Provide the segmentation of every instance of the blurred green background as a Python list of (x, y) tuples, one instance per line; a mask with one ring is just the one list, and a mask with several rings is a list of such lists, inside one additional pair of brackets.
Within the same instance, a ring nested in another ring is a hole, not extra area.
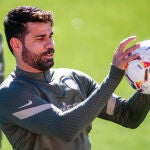
[[(17, 6), (24, 5), (30, 5), (53, 11), (55, 15), (54, 37), (56, 50), (55, 57), (55, 67), (62, 67), (78, 69), (90, 75), (99, 82), (101, 82), (108, 72), (112, 60), (113, 54), (120, 42), (120, 41), (129, 36), (133, 35), (137, 35), (137, 41), (148, 39), (150, 39), (150, 10), (149, 12), (150, 1), (148, 0), (103, 0), (43, 0), (39, 1), (35, 0), (0, 0), (0, 30), (4, 36), (3, 21), (4, 17), (9, 10)], [(96, 119), (93, 124), (93, 129), (90, 135), (92, 146), (92, 150), (150, 150), (150, 134), (149, 125), (150, 121), (149, 114), (141, 126), (134, 130), (128, 129), (107, 121)], [(4, 44), (5, 73), (5, 77), (12, 71), (15, 66), (15, 62), (8, 48), (4, 37), (3, 45)], [(125, 79), (123, 80), (115, 92), (122, 97), (128, 98), (135, 92), (127, 83)], [(11, 146), (4, 135), (3, 136), (2, 150), (12, 150)]]

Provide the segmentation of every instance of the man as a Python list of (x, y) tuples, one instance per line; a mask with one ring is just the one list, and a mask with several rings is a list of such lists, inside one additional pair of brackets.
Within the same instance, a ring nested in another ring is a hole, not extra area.
[[(0, 82), (1, 84), (4, 79), (4, 65), (3, 52), (2, 38), (2, 34), (0, 32)], [(0, 146), (1, 148), (2, 134), (1, 129), (0, 131)]]
[(0, 32), (0, 82), (1, 84), (4, 79), (4, 64), (3, 51), (2, 37), (2, 35)]
[(54, 52), (53, 29), (54, 21), (52, 13), (38, 8), (27, 6), (15, 8), (8, 13), (4, 21), (4, 25), (7, 42), (10, 49), (16, 60), (16, 68), (3, 83), (0, 88), (0, 121), (2, 129), (15, 150), (90, 150), (91, 148), (88, 136), (91, 129), (91, 122), (97, 117), (112, 121), (129, 128), (136, 128), (144, 119), (149, 111), (150, 105), (150, 96), (137, 92), (127, 101), (122, 100), (120, 97), (114, 95), (113, 92), (119, 84), (124, 75), (124, 69), (128, 62), (138, 57), (137, 53), (131, 57), (129, 54), (140, 46), (137, 44), (125, 50), (125, 47), (131, 42), (136, 40), (136, 36), (129, 37), (121, 42), (114, 55), (110, 71), (107, 76), (101, 84), (96, 83), (92, 78), (82, 72), (71, 69), (52, 69), (54, 62)]

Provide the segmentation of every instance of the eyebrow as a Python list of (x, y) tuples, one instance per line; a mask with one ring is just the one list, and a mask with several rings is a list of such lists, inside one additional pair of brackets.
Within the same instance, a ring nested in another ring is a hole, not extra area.
[[(42, 34), (35, 36), (35, 38), (44, 37), (47, 35), (45, 34)], [(54, 34), (54, 32), (52, 32), (51, 31), (50, 36)]]

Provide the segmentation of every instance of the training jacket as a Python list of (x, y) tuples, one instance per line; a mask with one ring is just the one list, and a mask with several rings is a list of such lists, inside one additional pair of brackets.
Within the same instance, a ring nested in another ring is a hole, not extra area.
[(2, 130), (10, 142), (14, 150), (91, 150), (91, 148), (88, 136), (91, 129), (91, 122), (97, 117), (109, 120), (117, 123), (126, 127), (133, 128), (137, 127), (144, 119), (150, 108), (150, 99), (148, 95), (144, 95), (140, 93), (136, 93), (127, 101), (119, 97), (117, 99), (114, 112), (112, 116), (106, 114), (106, 108), (108, 100), (120, 82), (124, 74), (124, 71), (111, 66), (110, 72), (100, 85), (87, 75), (79, 71), (70, 69), (51, 69), (47, 71), (39, 73), (32, 73), (23, 71), (17, 67), (4, 82), (0, 85), (0, 122)]

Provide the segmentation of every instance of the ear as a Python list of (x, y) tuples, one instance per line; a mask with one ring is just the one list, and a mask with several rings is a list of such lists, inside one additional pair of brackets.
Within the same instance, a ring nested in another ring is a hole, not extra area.
[(14, 55), (16, 52), (17, 50), (17, 52), (22, 50), (22, 44), (20, 40), (18, 38), (12, 37), (10, 41), (10, 44), (13, 50)]

